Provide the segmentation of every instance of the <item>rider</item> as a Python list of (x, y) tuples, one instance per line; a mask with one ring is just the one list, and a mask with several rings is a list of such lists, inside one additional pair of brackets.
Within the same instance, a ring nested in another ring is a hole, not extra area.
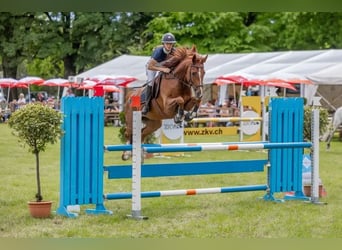
[(156, 74), (160, 71), (166, 73), (170, 73), (171, 69), (166, 67), (161, 66), (160, 63), (164, 61), (168, 58), (169, 54), (170, 56), (174, 50), (174, 46), (176, 42), (175, 36), (171, 33), (165, 33), (162, 37), (162, 46), (159, 46), (154, 49), (150, 58), (146, 65), (147, 84), (146, 98), (146, 102), (142, 110), (142, 114), (145, 115), (148, 113), (149, 109), (150, 102), (152, 97), (152, 88)]

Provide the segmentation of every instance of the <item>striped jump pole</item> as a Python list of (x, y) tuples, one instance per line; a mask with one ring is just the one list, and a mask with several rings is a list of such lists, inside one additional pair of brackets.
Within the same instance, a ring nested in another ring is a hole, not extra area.
[[(164, 151), (167, 152), (181, 152), (182, 150), (187, 151), (199, 151), (222, 150), (257, 150), (261, 149), (284, 148), (308, 148), (313, 145), (309, 142), (287, 143), (280, 143), (258, 142), (235, 142), (207, 143), (183, 143), (175, 144), (177, 143), (163, 144), (141, 144), (142, 148), (147, 152), (152, 153), (152, 151), (157, 151), (161, 152), (164, 150), (173, 150), (171, 151)], [(132, 151), (132, 145), (105, 145), (104, 148), (107, 151)], [(161, 149), (155, 149), (159, 147)]]
[(251, 121), (262, 121), (262, 117), (202, 117), (198, 118), (195, 118), (188, 122), (191, 123), (204, 123), (209, 121), (212, 122), (241, 122), (246, 121), (244, 122)]
[[(230, 142), (201, 142), (197, 143), (174, 143), (162, 144), (158, 143), (152, 144), (142, 144), (140, 145), (144, 148), (151, 147), (164, 147), (183, 146), (192, 146), (221, 145), (228, 145), (233, 144)], [(124, 144), (120, 145), (105, 145), (104, 148), (105, 151), (131, 151), (132, 149), (132, 145), (128, 144)], [(261, 143), (259, 142), (234, 142), (234, 144), (244, 144), (248, 143), (250, 144), (257, 143)]]
[[(251, 185), (249, 186), (241, 186), (223, 187), (209, 188), (187, 189), (173, 190), (157, 191), (141, 192), (141, 198), (166, 197), (167, 196), (185, 196), (196, 195), (207, 194), (230, 193), (236, 192), (259, 191), (266, 191), (269, 187), (266, 185)], [(128, 192), (123, 193), (104, 194), (104, 198), (109, 200), (126, 199), (132, 199), (132, 193)]]
[[(212, 142), (202, 142), (200, 143), (179, 143), (159, 144), (142, 144), (143, 149), (144, 148), (149, 147), (163, 147), (182, 146), (195, 146), (214, 145), (230, 145), (233, 143), (231, 142), (218, 142), (220, 143)], [(105, 151), (131, 151), (132, 149), (132, 145), (128, 144), (124, 144), (120, 145), (105, 145), (104, 148)], [(249, 144), (260, 143), (264, 143), (262, 142), (235, 142), (232, 144), (239, 144), (237, 145), (249, 143)]]
[(211, 151), (217, 151), (224, 150), (228, 151), (239, 150), (253, 150), (268, 149), (303, 148), (309, 148), (313, 145), (308, 142), (291, 142), (287, 143), (259, 143), (239, 144), (217, 145), (210, 145), (188, 146), (175, 146), (153, 147), (145, 147), (144, 150), (149, 153), (173, 152), (180, 152)]

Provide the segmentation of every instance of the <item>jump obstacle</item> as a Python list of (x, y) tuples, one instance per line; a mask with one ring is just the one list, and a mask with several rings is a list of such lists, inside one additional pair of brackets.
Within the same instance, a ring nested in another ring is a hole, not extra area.
[[(311, 142), (303, 142), (304, 103), (302, 98), (273, 98), (270, 103), (269, 110), (270, 116), (269, 141), (248, 143), (244, 142), (230, 143), (169, 144), (141, 144), (141, 122), (141, 111), (133, 111), (134, 120), (133, 133), (133, 145), (104, 145), (104, 126), (103, 98), (97, 97), (92, 98), (84, 97), (64, 97), (62, 101), (62, 111), (64, 115), (63, 129), (65, 133), (61, 141), (60, 202), (56, 213), (64, 216), (75, 217), (79, 214), (68, 211), (67, 207), (71, 205), (95, 205), (95, 209), (86, 209), (85, 212), (91, 214), (113, 214), (104, 207), (104, 200), (123, 199), (132, 199), (132, 209), (130, 217), (137, 219), (145, 218), (141, 214), (141, 198), (147, 198), (167, 196), (205, 194), (252, 191), (265, 191), (264, 200), (275, 201), (274, 193), (294, 192), (291, 196), (284, 195), (284, 199), (293, 199), (306, 200), (310, 199), (303, 194), (302, 187), (302, 161), (304, 148), (311, 148), (313, 168), (313, 189), (311, 199), (312, 203), (318, 202), (319, 195), (318, 190), (318, 136), (314, 135)], [(266, 172), (266, 184), (226, 187), (141, 192), (141, 178), (154, 177), (200, 175), (240, 173), (248, 172)], [(257, 150), (260, 149), (269, 150), (267, 159), (249, 160), (175, 163), (143, 164), (141, 157), (142, 150), (148, 152), (179, 152), (225, 150)], [(103, 177), (105, 171), (109, 179), (132, 178), (132, 192), (104, 194), (104, 186)], [(104, 166), (104, 150), (109, 151), (119, 151), (132, 150), (132, 165), (126, 165)], [(318, 129), (317, 122), (313, 122), (312, 135), (317, 134)], [(314, 121), (318, 121), (318, 110), (314, 110), (313, 115)]]

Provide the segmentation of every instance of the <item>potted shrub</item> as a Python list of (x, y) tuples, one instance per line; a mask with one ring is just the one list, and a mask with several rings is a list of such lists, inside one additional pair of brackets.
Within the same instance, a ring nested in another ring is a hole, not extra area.
[[(62, 136), (63, 132), (61, 127), (62, 119), (62, 113), (40, 103), (35, 103), (33, 104), (27, 104), (12, 114), (8, 121), (9, 126), (13, 129), (12, 133), (18, 137), (20, 145), (24, 147), (28, 145), (28, 151), (34, 154), (36, 162), (36, 180), (37, 192), (35, 196), (35, 200), (28, 202), (30, 211), (33, 217), (49, 217), (51, 213), (51, 207), (52, 201), (43, 201), (43, 198), (41, 190), (40, 173), (40, 163), (39, 158), (40, 152), (44, 152), (48, 143), (54, 144)], [(46, 205), (48, 210), (46, 212), (45, 210)], [(42, 215), (38, 214), (42, 211)], [(39, 210), (35, 210), (36, 207)]]

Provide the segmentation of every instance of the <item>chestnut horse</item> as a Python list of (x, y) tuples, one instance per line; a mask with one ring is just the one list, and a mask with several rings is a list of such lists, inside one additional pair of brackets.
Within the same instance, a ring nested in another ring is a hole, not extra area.
[[(150, 103), (150, 109), (148, 113), (142, 117), (142, 122), (141, 141), (144, 142), (145, 138), (161, 127), (163, 119), (174, 119), (175, 123), (180, 123), (184, 120), (189, 121), (196, 117), (203, 93), (204, 63), (206, 62), (208, 55), (204, 56), (197, 53), (197, 49), (194, 45), (191, 49), (182, 47), (176, 49), (171, 57), (162, 63), (162, 65), (171, 69), (171, 73), (161, 73), (154, 79), (152, 99)], [(125, 105), (125, 117), (126, 125), (125, 136), (128, 144), (132, 144), (132, 116), (131, 97), (137, 95), (142, 97), (145, 87), (141, 87), (135, 89), (127, 95), (127, 99)], [(123, 160), (127, 160), (131, 157), (130, 152), (124, 151), (122, 157)]]

